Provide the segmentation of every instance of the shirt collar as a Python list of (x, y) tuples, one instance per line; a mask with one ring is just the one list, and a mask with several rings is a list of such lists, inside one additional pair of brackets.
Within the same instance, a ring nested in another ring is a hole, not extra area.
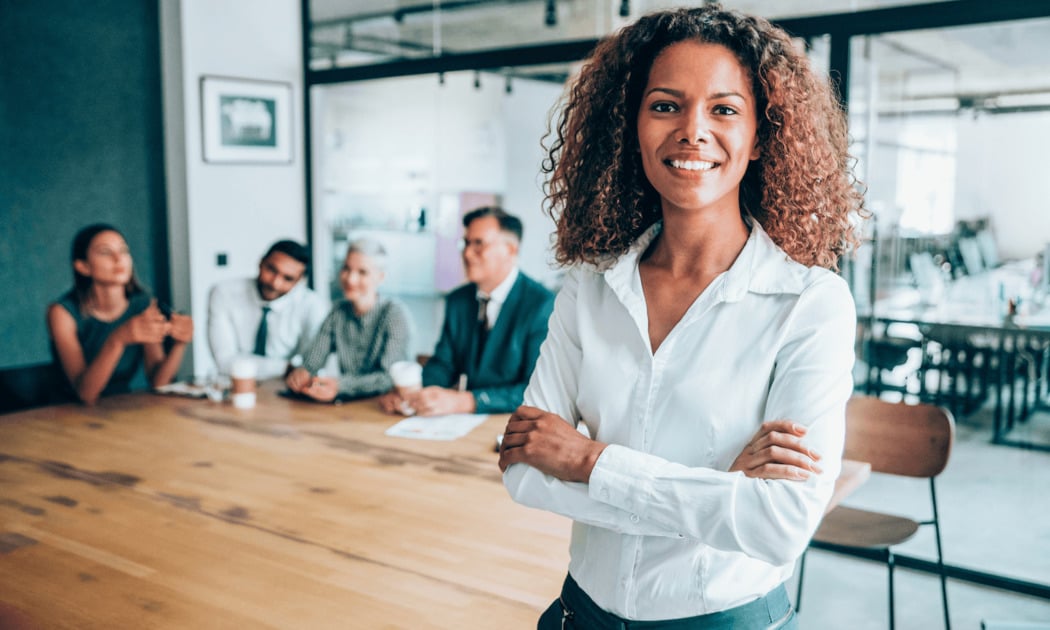
[[(776, 245), (757, 221), (750, 220), (751, 232), (741, 252), (728, 270), (721, 276), (720, 298), (728, 303), (741, 300), (747, 292), (766, 294), (790, 293), (800, 294), (806, 285), (805, 278), (808, 268), (790, 259), (785, 252)], [(642, 299), (640, 283), (635, 287), (639, 259), (663, 229), (662, 221), (658, 221), (639, 236), (626, 252), (617, 259), (606, 261), (597, 265), (597, 271), (604, 274), (605, 280), (625, 305)]]
[(259, 307), (267, 306), (273, 311), (280, 311), (288, 304), (294, 301), (297, 294), (303, 290), (304, 279), (300, 279), (293, 287), (293, 288), (283, 295), (273, 300), (267, 301), (263, 299), (259, 293), (257, 283), (257, 279), (252, 279), (252, 293), (255, 297)]
[[(519, 270), (515, 265), (507, 276), (492, 292), (487, 295), (490, 301), (500, 304), (505, 302), (519, 275)], [(477, 293), (478, 298), (485, 297), (485, 294), (479, 289)]]

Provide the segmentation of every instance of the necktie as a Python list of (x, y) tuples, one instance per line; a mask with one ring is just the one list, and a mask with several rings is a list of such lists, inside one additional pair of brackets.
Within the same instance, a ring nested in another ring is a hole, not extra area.
[(487, 306), (490, 300), (490, 297), (478, 296), (477, 333), (477, 359), (479, 362), (482, 354), (489, 330), (487, 311)]
[(254, 349), (254, 354), (261, 356), (265, 356), (265, 352), (268, 328), (267, 318), (268, 314), (272, 309), (268, 306), (262, 306), (262, 316), (256, 333)]

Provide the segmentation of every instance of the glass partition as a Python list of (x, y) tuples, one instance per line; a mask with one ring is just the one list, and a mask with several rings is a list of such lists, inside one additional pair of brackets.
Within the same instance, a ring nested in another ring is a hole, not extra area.
[[(1050, 139), (1050, 52), (1043, 42), (1050, 38), (1050, 20), (1027, 21), (856, 37), (851, 41), (850, 125), (859, 176), (867, 186), (867, 200), (876, 218), (869, 230), (878, 231), (875, 246), (876, 298), (891, 296), (902, 288), (918, 286), (907, 260), (915, 252), (931, 252), (945, 278), (956, 278), (968, 271), (956, 242), (981, 232), (989, 267), (1006, 260), (1033, 259), (1050, 241), (1050, 214), (1042, 211), (1041, 159), (1036, 152)], [(869, 242), (857, 263), (865, 275), (871, 266), (873, 250)], [(863, 305), (871, 301), (870, 290), (857, 290), (857, 299)], [(865, 287), (864, 278), (859, 279), (854, 288)]]
[(519, 263), (525, 272), (544, 283), (555, 285), (558, 276), (549, 264), (548, 242), (553, 223), (541, 211), (542, 203), (540, 138), (546, 133), (548, 113), (562, 93), (562, 84), (514, 75), (464, 72), (388, 79), (312, 88), (315, 125), (314, 168), (315, 209), (314, 239), (318, 261), (315, 277), (326, 280), (333, 299), (341, 295), (336, 276), (349, 240), (367, 235), (385, 244), (390, 259), (383, 291), (407, 303), (417, 324), (416, 352), (431, 352), (441, 323), (441, 299), (445, 292), (463, 282), (459, 248), (462, 214), (480, 206), (498, 204), (522, 218), (526, 230)]
[[(867, 363), (868, 393), (898, 391), (906, 400), (922, 400), (947, 406), (954, 412), (961, 434), (974, 434), (979, 442), (1013, 443), (1000, 428), (1045, 402), (1041, 383), (1046, 377), (1047, 338), (1016, 336), (1016, 332), (1046, 330), (1050, 317), (1045, 309), (1044, 265), (1038, 260), (1050, 240), (1050, 212), (1045, 212), (1045, 159), (1040, 155), (1050, 135), (1050, 20), (1037, 20), (852, 37), (849, 106), (852, 148), (874, 217), (866, 226), (866, 240), (854, 264), (853, 288), (867, 333), (862, 359)], [(1040, 583), (1049, 581), (1045, 563), (1032, 562), (1023, 550), (1034, 544), (1040, 528), (1003, 515), (1015, 513), (1016, 506), (1005, 511), (987, 510), (963, 525), (971, 543), (951, 551), (951, 563)], [(981, 551), (1003, 535), (1009, 535), (1018, 553), (1006, 551), (993, 556)], [(1034, 499), (1034, 488), (1021, 481), (1010, 500), (1023, 504)], [(913, 547), (921, 557), (931, 557), (929, 544)]]

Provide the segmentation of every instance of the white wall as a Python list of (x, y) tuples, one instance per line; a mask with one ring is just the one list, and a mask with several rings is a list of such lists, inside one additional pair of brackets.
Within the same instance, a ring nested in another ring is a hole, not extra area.
[[(162, 0), (161, 32), (163, 49), (167, 176), (173, 297), (176, 308), (193, 313), (196, 337), (192, 347), (192, 373), (203, 374), (213, 369), (206, 338), (207, 293), (218, 280), (255, 275), (260, 257), (272, 242), (281, 238), (306, 239), (304, 179), (303, 175), (302, 66), (299, 2), (291, 0)], [(259, 165), (203, 163), (201, 145), (200, 81), (203, 74), (291, 83), (292, 93), (292, 160), (290, 164)], [(220, 267), (215, 263), (218, 253), (227, 253), (228, 266)]]
[(546, 132), (549, 111), (562, 93), (562, 85), (522, 79), (514, 80), (511, 93), (506, 93), (504, 77), (484, 72), (476, 88), (473, 72), (448, 73), (442, 85), (434, 75), (361, 82), (315, 90), (315, 170), (319, 180), (315, 193), (315, 240), (319, 243), (330, 240), (330, 226), (349, 220), (361, 221), (370, 226), (399, 230), (415, 218), (414, 206), (427, 207), (430, 228), (458, 238), (462, 229), (456, 217), (441, 217), (441, 196), (463, 192), (481, 192), (502, 195), (505, 208), (521, 218), (526, 229), (520, 264), (525, 272), (546, 283), (554, 279), (549, 248), (553, 222), (542, 212), (541, 139)]
[(506, 130), (506, 176), (505, 205), (510, 211), (518, 214), (524, 223), (524, 237), (520, 257), (523, 269), (534, 278), (549, 286), (557, 283), (558, 270), (553, 266), (552, 237), (555, 226), (551, 218), (543, 212), (543, 187), (544, 177), (540, 170), (545, 154), (540, 143), (547, 131), (550, 114), (563, 92), (563, 86), (546, 82), (527, 80), (513, 80), (511, 93), (504, 100), (502, 115), (503, 125)]
[(959, 119), (956, 204), (958, 220), (990, 215), (1002, 258), (1023, 258), (1033, 256), (1050, 242), (1050, 163), (1047, 158), (1046, 147), (1050, 145), (1050, 113), (1021, 114), (965, 116)]

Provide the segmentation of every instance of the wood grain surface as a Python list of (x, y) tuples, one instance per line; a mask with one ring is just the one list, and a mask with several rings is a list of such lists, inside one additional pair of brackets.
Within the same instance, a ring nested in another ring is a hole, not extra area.
[(273, 386), (263, 387), (255, 410), (236, 410), (228, 404), (147, 394), (111, 397), (92, 409), (71, 404), (0, 416), (0, 628), (533, 628), (540, 612), (556, 597), (568, 566), (568, 519), (514, 504), (502, 486), (493, 445), (507, 418), (495, 415), (460, 441), (434, 442), (387, 437), (383, 432), (398, 420), (378, 412), (371, 400), (335, 406), (281, 399)]

